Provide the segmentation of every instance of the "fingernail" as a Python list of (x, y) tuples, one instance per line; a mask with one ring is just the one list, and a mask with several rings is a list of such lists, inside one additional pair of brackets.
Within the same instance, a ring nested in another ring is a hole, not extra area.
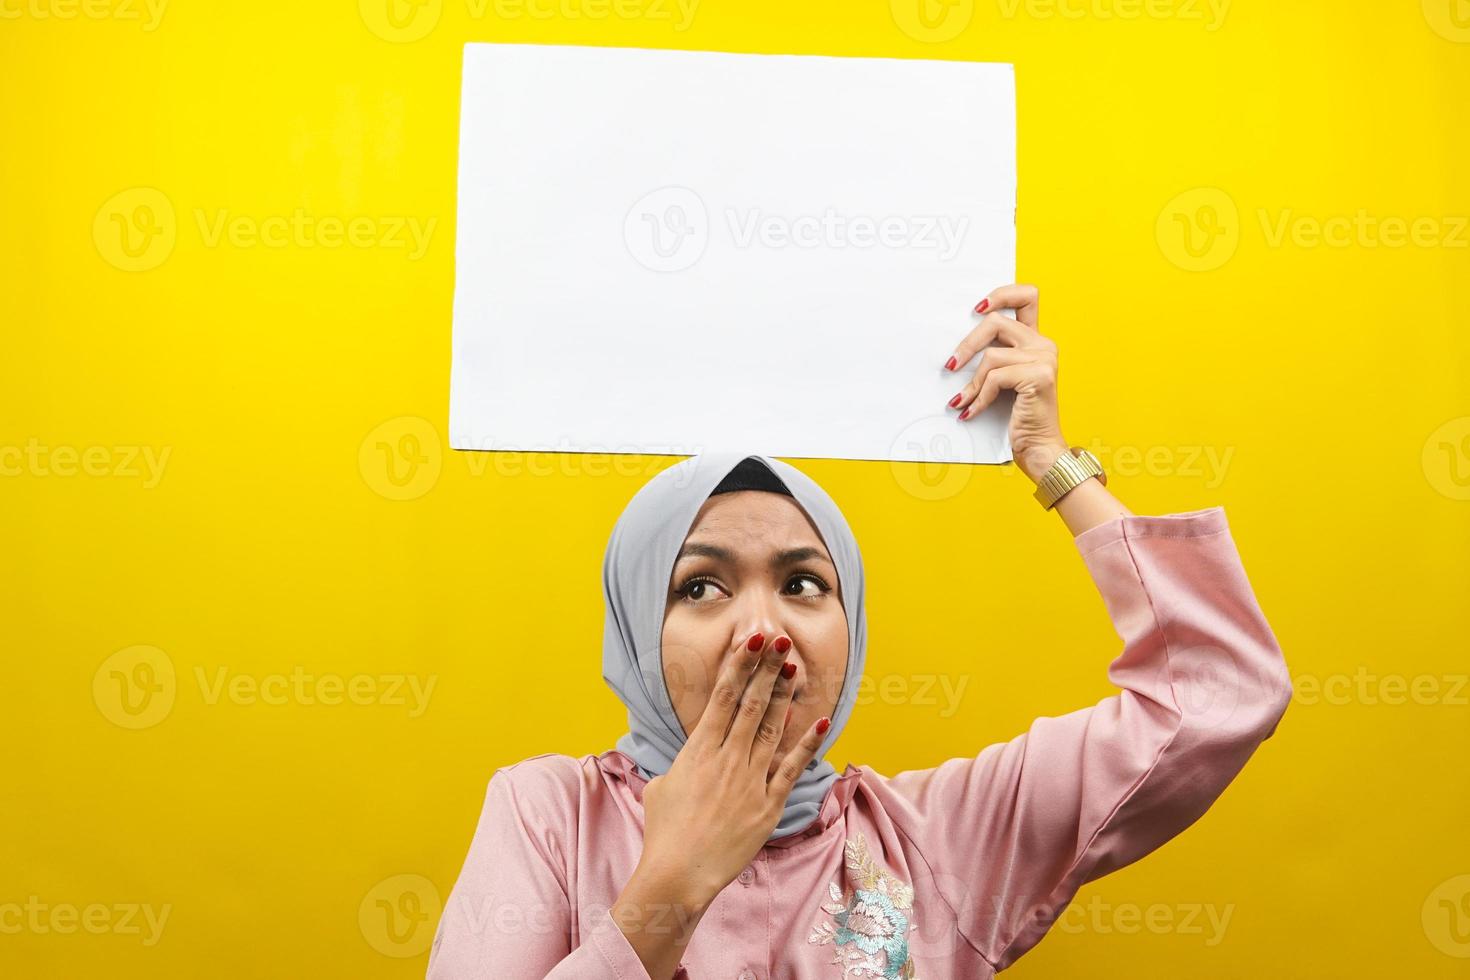
[(791, 648), (792, 642), (788, 637), (783, 635), (778, 637), (774, 642), (773, 646), (777, 653), (784, 653)]
[(762, 633), (758, 632), (751, 636), (747, 644), (747, 649), (752, 652), (760, 649), (765, 641)]
[(989, 301), (987, 297), (981, 301), (975, 308), (974, 312), (978, 314), (983, 313), (989, 308)]
[(781, 675), (783, 679), (790, 680), (794, 675), (796, 671), (796, 666), (794, 662), (787, 661), (781, 668)]
[(958, 417), (959, 420), (966, 420), (970, 415), (971, 410), (968, 406), (964, 411), (962, 411)]
[(961, 393), (957, 393), (948, 403), (950, 407), (956, 407), (960, 402), (962, 397)]
[(816, 730), (818, 734), (824, 734), (830, 726), (830, 722), (829, 718), (825, 716), (819, 720), (816, 726)]
[(956, 369), (957, 365), (957, 359), (955, 356), (951, 356), (945, 364), (945, 368), (952, 371)]

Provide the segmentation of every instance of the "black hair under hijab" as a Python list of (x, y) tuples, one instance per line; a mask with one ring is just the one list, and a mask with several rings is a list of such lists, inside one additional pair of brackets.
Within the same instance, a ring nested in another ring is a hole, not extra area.
[(731, 470), (708, 496), (713, 496), (719, 494), (744, 490), (761, 490), (794, 496), (781, 480), (763, 463), (753, 457), (747, 457)]

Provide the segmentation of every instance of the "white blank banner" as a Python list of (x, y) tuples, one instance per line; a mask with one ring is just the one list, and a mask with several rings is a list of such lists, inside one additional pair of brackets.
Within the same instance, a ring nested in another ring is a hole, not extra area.
[(741, 449), (779, 457), (998, 463), (1012, 458), (1006, 432), (1011, 394), (965, 423), (946, 404), (973, 371), (947, 372), (943, 362), (979, 318), (969, 311), (988, 290), (1014, 280), (1016, 174), (1014, 76), (1009, 64), (503, 44), (467, 44), (464, 55), (449, 442), (455, 449), (678, 454)]

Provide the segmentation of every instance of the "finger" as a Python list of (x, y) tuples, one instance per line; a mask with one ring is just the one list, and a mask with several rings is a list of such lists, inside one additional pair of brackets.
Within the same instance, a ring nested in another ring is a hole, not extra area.
[(766, 643), (765, 638), (760, 632), (743, 639), (734, 650), (727, 652), (707, 704), (686, 743), (702, 751), (715, 751), (724, 741), (754, 666), (761, 659)]
[(987, 348), (982, 352), (977, 369), (972, 377), (948, 403), (951, 408), (964, 408), (973, 402), (987, 374), (993, 370), (1018, 363), (1028, 362), (1039, 356), (1035, 350), (992, 346)]
[(1000, 287), (988, 294), (976, 307), (974, 312), (982, 314), (1007, 308), (1016, 310), (1016, 320), (1033, 329), (1039, 329), (1039, 289), (1033, 284), (1011, 284)]
[(1044, 339), (1038, 334), (1022, 325), (1013, 317), (1000, 313), (990, 313), (983, 318), (957, 346), (951, 358), (945, 365), (948, 370), (956, 371), (965, 366), (977, 352), (986, 349), (998, 339), (1005, 344), (1012, 347), (1034, 346)]
[(766, 712), (756, 731), (749, 760), (751, 767), (769, 773), (772, 758), (785, 730), (786, 718), (792, 701), (795, 688), (794, 679), (797, 668), (795, 661), (788, 659), (780, 665)]
[(997, 369), (989, 373), (973, 403), (961, 414), (960, 419), (972, 418), (995, 400), (1001, 390), (1021, 390), (1030, 385), (1044, 387), (1055, 382), (1054, 368), (1044, 362), (1031, 362)]
[(750, 677), (724, 743), (740, 759), (748, 762), (756, 733), (765, 715), (775, 680), (791, 646), (790, 638), (779, 634), (762, 652), (760, 662)]
[(779, 799), (783, 804), (806, 767), (815, 757), (831, 721), (825, 716), (811, 726), (803, 735), (797, 744), (782, 760), (768, 784), (768, 792)]

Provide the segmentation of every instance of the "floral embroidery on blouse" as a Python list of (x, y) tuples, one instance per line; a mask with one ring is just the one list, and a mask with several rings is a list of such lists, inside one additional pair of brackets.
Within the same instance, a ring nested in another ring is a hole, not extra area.
[(909, 959), (907, 933), (918, 926), (912, 921), (913, 889), (875, 862), (871, 856), (864, 835), (860, 832), (845, 842), (847, 878), (852, 884), (851, 895), (846, 895), (836, 882), (828, 882), (832, 902), (820, 906), (833, 920), (823, 920), (814, 926), (807, 942), (818, 945), (834, 943), (833, 964), (843, 967), (843, 976), (881, 978), (889, 980), (916, 980), (914, 963)]

